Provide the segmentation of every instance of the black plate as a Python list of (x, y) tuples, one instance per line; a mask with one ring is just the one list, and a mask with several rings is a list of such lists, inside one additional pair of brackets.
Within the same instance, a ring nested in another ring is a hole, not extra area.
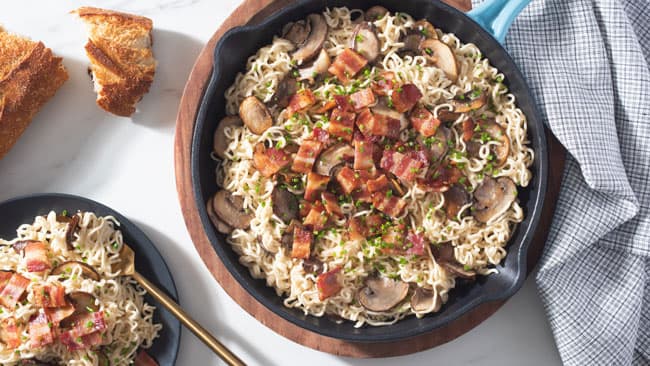
[[(119, 229), (122, 233), (124, 240), (135, 252), (135, 266), (140, 273), (178, 302), (177, 290), (170, 272), (164, 260), (154, 245), (144, 233), (126, 218), (112, 209), (97, 202), (81, 197), (63, 194), (39, 194), (20, 197), (0, 203), (0, 237), (6, 240), (10, 240), (16, 237), (16, 229), (22, 224), (32, 224), (35, 216), (44, 215), (53, 210), (58, 213), (64, 210), (73, 213), (79, 210), (93, 212), (97, 215), (105, 216), (110, 215), (116, 218), (120, 224)], [(180, 322), (169, 312), (148, 295), (145, 295), (146, 302), (156, 306), (154, 322), (162, 324), (162, 329), (147, 353), (156, 359), (160, 365), (174, 365), (177, 357), (180, 341)]]
[[(259, 25), (234, 28), (225, 34), (216, 46), (214, 53), (214, 68), (212, 76), (203, 96), (194, 131), (191, 156), (193, 188), (197, 205), (204, 229), (216, 252), (235, 279), (256, 299), (281, 317), (301, 327), (326, 336), (354, 342), (388, 342), (419, 335), (444, 325), (484, 302), (505, 299), (511, 296), (521, 287), (526, 276), (526, 254), (539, 220), (547, 183), (547, 148), (543, 125), (524, 79), (516, 65), (500, 44), (477, 24), (463, 13), (439, 1), (425, 0), (393, 0), (347, 1), (304, 0), (296, 2), (272, 15)], [(219, 121), (225, 114), (224, 92), (232, 84), (237, 73), (243, 71), (247, 58), (272, 40), (287, 22), (303, 19), (310, 13), (323, 11), (326, 7), (339, 6), (366, 9), (374, 5), (381, 5), (392, 11), (404, 12), (419, 18), (427, 18), (432, 24), (446, 32), (453, 32), (465, 43), (474, 42), (494, 66), (506, 75), (505, 83), (516, 97), (519, 106), (527, 116), (529, 137), (535, 153), (535, 160), (532, 166), (533, 178), (527, 188), (519, 190), (519, 198), (525, 213), (525, 219), (517, 227), (510, 241), (507, 256), (497, 268), (499, 273), (484, 277), (470, 285), (460, 286), (452, 291), (448, 301), (439, 312), (420, 319), (409, 317), (390, 326), (354, 328), (352, 322), (336, 323), (326, 317), (305, 316), (300, 310), (284, 308), (281, 298), (262, 280), (253, 280), (247, 268), (238, 262), (238, 256), (226, 242), (224, 236), (214, 229), (207, 215), (206, 202), (217, 190), (215, 183), (215, 164), (210, 158), (213, 134)]]

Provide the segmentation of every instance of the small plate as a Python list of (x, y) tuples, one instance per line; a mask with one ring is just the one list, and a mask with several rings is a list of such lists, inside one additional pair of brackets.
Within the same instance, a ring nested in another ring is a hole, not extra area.
[[(0, 237), (9, 240), (16, 236), (16, 229), (22, 224), (32, 224), (35, 216), (44, 215), (53, 210), (60, 214), (64, 209), (71, 213), (82, 211), (92, 212), (100, 216), (110, 215), (116, 218), (120, 224), (119, 229), (122, 233), (124, 240), (135, 252), (135, 265), (139, 273), (148, 279), (165, 292), (177, 302), (178, 294), (172, 276), (163, 258), (149, 238), (137, 227), (126, 218), (112, 209), (97, 202), (81, 197), (63, 194), (35, 194), (16, 198), (0, 203)], [(169, 312), (148, 295), (145, 295), (146, 302), (156, 306), (154, 322), (162, 324), (162, 329), (147, 353), (156, 359), (159, 365), (174, 365), (177, 357), (180, 341), (180, 322)]]

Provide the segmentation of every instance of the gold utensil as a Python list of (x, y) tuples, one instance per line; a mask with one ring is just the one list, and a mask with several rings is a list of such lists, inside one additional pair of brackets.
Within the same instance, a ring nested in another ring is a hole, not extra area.
[(133, 278), (153, 297), (177, 318), (204, 343), (210, 348), (224, 361), (231, 366), (247, 366), (244, 362), (235, 355), (198, 323), (191, 318), (179, 305), (170, 298), (161, 290), (135, 270), (134, 259), (135, 261), (135, 255), (132, 249), (128, 245), (124, 244), (120, 252), (121, 261), (112, 266), (114, 271), (121, 270), (122, 275), (127, 275)]

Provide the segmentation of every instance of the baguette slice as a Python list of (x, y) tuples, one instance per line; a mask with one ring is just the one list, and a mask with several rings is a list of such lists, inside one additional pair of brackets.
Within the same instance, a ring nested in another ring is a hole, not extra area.
[(25, 130), (41, 107), (51, 98), (68, 78), (67, 72), (62, 63), (62, 58), (53, 55), (51, 49), (45, 47), (42, 42), (36, 42), (5, 31), (0, 27), (0, 160), (8, 152)]
[(97, 104), (105, 110), (116, 115), (127, 117), (133, 114), (136, 110), (135, 105), (149, 89), (154, 79), (156, 64), (151, 47), (153, 42), (151, 32), (154, 25), (149, 18), (120, 12), (90, 7), (82, 7), (72, 12), (79, 16), (87, 25), (89, 36), (85, 49), (91, 64), (90, 70), (94, 81), (94, 85), (97, 96)]

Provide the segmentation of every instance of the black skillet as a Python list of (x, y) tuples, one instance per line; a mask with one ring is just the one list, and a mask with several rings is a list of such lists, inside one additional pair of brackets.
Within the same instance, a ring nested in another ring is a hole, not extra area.
[[(295, 2), (271, 15), (261, 24), (235, 28), (226, 33), (215, 47), (213, 73), (202, 99), (194, 131), (191, 155), (192, 179), (196, 202), (204, 229), (213, 247), (234, 278), (257, 300), (279, 316), (301, 327), (325, 336), (353, 342), (389, 342), (416, 336), (442, 326), (468, 312), (484, 302), (507, 299), (521, 287), (526, 277), (526, 255), (540, 217), (547, 183), (547, 146), (542, 122), (527, 85), (518, 68), (499, 42), (503, 40), (506, 31), (515, 16), (530, 0), (488, 0), (469, 15), (438, 1), (426, 0), (380, 0), (364, 1), (307, 0)], [(475, 43), (486, 58), (506, 76), (505, 83), (527, 117), (529, 138), (535, 153), (535, 160), (531, 168), (533, 176), (529, 186), (519, 191), (519, 198), (526, 217), (516, 228), (508, 246), (508, 255), (497, 268), (500, 273), (482, 277), (472, 284), (460, 286), (453, 290), (440, 312), (418, 319), (414, 316), (408, 317), (391, 326), (354, 328), (352, 322), (337, 323), (326, 317), (305, 316), (300, 310), (283, 307), (283, 300), (262, 280), (253, 279), (247, 268), (238, 262), (238, 256), (225, 241), (225, 237), (214, 229), (207, 215), (206, 202), (217, 190), (215, 183), (215, 164), (210, 158), (213, 134), (219, 121), (225, 114), (225, 90), (233, 83), (236, 74), (243, 71), (247, 58), (263, 46), (270, 43), (286, 23), (304, 18), (310, 13), (324, 11), (325, 7), (344, 6), (363, 9), (379, 4), (394, 12), (404, 12), (417, 18), (425, 18), (445, 32), (455, 33), (463, 43)]]

